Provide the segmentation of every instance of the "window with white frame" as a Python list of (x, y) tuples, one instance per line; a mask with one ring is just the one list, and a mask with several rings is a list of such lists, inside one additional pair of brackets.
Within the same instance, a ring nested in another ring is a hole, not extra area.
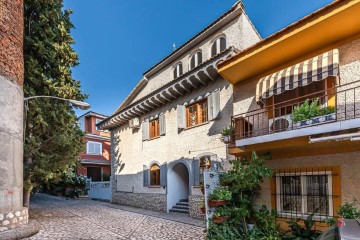
[(276, 202), (279, 215), (292, 216), (306, 216), (314, 213), (315, 216), (333, 216), (332, 189), (332, 176), (330, 171), (325, 171), (321, 172), (311, 172), (289, 173), (276, 173)]
[(174, 71), (174, 79), (175, 79), (182, 75), (183, 74), (183, 70), (182, 63), (179, 63), (175, 66)]
[(226, 38), (224, 36), (217, 38), (213, 43), (211, 49), (211, 57), (212, 57), (218, 54), (226, 49)]
[(191, 57), (190, 62), (190, 69), (192, 69), (196, 67), (202, 63), (202, 52), (200, 51), (195, 52)]
[(102, 121), (101, 119), (96, 119), (96, 123), (95, 124), (96, 130), (100, 131), (100, 130), (96, 125)]
[(89, 141), (87, 143), (86, 152), (87, 154), (96, 155), (102, 155), (102, 143)]

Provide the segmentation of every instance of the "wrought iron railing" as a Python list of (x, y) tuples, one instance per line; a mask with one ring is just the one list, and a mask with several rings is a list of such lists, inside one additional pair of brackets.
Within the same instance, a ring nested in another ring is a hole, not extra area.
[[(232, 117), (232, 125), (235, 130), (235, 134), (232, 140), (236, 140), (277, 133), (324, 124), (351, 119), (360, 118), (360, 80), (330, 88), (310, 94), (297, 97), (293, 99), (270, 105), (265, 104), (260, 108), (240, 114), (236, 115)], [(312, 117), (305, 119), (301, 119), (294, 109), (302, 105), (306, 100), (310, 104), (316, 100), (318, 103), (318, 112), (310, 114)]]

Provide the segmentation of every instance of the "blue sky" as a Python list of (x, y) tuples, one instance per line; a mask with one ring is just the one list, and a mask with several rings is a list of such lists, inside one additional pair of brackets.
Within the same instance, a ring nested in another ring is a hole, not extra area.
[[(71, 31), (76, 43), (73, 48), (79, 53), (80, 65), (73, 69), (73, 77), (81, 81), (83, 91), (91, 96), (86, 101), (92, 105), (91, 110), (104, 114), (111, 115), (141, 78), (144, 72), (172, 51), (173, 42), (179, 46), (231, 7), (237, 0), (101, 0), (64, 0), (65, 8), (73, 9), (72, 21), (76, 29)], [(333, 1), (330, 0), (243, 0), (245, 10), (260, 34), (264, 38)], [(83, 114), (83, 111), (77, 111), (78, 114)]]

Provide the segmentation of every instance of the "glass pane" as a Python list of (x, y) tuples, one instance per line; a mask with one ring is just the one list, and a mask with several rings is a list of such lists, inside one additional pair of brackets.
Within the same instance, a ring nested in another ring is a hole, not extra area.
[(197, 116), (196, 105), (193, 105), (188, 107), (188, 126), (193, 126), (197, 124), (198, 123), (197, 120)]
[(295, 214), (297, 213), (301, 213), (302, 212), (301, 208), (302, 204), (301, 187), (301, 177), (299, 176), (283, 176), (285, 177), (281, 177), (280, 201), (281, 209), (282, 212), (287, 212)]
[(208, 111), (207, 107), (208, 109), (207, 101), (205, 101), (199, 104), (200, 107), (201, 119), (200, 123), (203, 123), (208, 121)]
[(314, 176), (306, 176), (307, 200), (307, 213), (311, 214), (312, 213), (317, 213), (323, 215), (328, 215), (329, 209), (329, 198), (328, 183), (328, 179), (327, 175), (318, 175)]

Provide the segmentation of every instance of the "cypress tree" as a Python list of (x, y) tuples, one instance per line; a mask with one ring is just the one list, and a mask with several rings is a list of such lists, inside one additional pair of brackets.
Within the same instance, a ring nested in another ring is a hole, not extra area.
[[(71, 69), (79, 64), (78, 55), (73, 48), (74, 41), (70, 32), (73, 27), (70, 18), (72, 11), (63, 9), (63, 0), (24, 0), (24, 60), (25, 70), (24, 97), (46, 95), (82, 101), (88, 97), (80, 90), (80, 82), (73, 79)], [(79, 157), (84, 148), (83, 134), (78, 125), (75, 113), (72, 106), (68, 102), (45, 98), (30, 99), (25, 107), (24, 152), (24, 206), (28, 206), (30, 193), (34, 187), (38, 187), (57, 177), (58, 173), (69, 169), (70, 166), (79, 161)]]

